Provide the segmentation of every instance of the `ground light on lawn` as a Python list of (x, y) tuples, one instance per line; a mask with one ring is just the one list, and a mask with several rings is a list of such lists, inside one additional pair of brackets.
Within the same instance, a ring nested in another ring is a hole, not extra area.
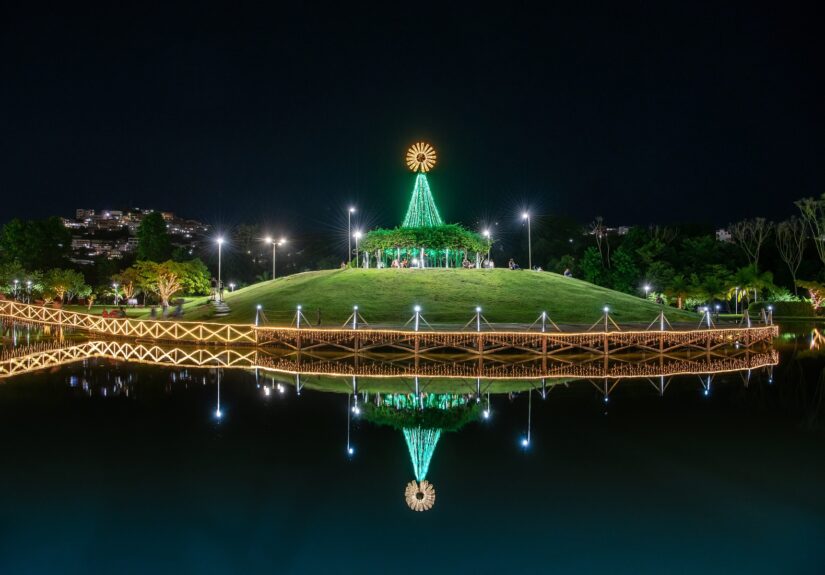
[[(214, 319), (209, 305), (192, 305), (186, 311), (185, 318), (189, 320), (215, 319), (220, 322), (253, 323), (259, 304), (270, 324), (289, 325), (299, 304), (310, 322), (325, 325), (342, 325), (353, 314), (353, 306), (357, 305), (359, 314), (367, 323), (403, 325), (412, 315), (414, 306), (420, 306), (422, 316), (430, 323), (464, 324), (472, 318), (477, 307), (483, 307), (486, 320), (493, 323), (532, 323), (544, 310), (555, 323), (593, 324), (608, 305), (616, 322), (651, 322), (659, 313), (662, 307), (642, 298), (607, 289), (579, 280), (552, 273), (502, 269), (346, 269), (308, 272), (255, 284), (224, 295), (231, 310), (228, 316)], [(697, 314), (665, 307), (669, 321), (697, 321)]]

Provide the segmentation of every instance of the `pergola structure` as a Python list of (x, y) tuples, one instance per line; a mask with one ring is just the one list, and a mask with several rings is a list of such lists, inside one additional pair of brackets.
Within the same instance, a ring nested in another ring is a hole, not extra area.
[(456, 224), (445, 224), (436, 205), (427, 176), (436, 163), (436, 154), (433, 147), (426, 143), (416, 143), (407, 151), (406, 165), (417, 174), (407, 212), (401, 226), (391, 230), (377, 229), (369, 232), (361, 243), (363, 267), (409, 267), (414, 268), (437, 267), (481, 267), (481, 254), (487, 251), (485, 240), (479, 235)]

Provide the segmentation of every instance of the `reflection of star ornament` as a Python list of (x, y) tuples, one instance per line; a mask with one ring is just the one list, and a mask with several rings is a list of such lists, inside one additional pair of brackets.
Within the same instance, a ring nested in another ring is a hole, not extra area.
[(417, 172), (419, 171), (425, 173), (432, 169), (436, 162), (436, 151), (429, 143), (419, 142), (410, 147), (406, 156), (406, 163), (410, 170)]
[(433, 507), (435, 500), (435, 491), (434, 487), (429, 481), (423, 480), (420, 483), (414, 480), (408, 483), (405, 490), (405, 498), (408, 505), (413, 511), (427, 511)]

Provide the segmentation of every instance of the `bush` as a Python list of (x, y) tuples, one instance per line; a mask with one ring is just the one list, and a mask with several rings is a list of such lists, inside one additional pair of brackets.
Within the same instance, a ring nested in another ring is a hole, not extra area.
[(814, 309), (810, 302), (806, 301), (789, 302), (781, 301), (773, 303), (761, 301), (759, 302), (751, 303), (748, 309), (751, 317), (755, 318), (759, 316), (764, 308), (770, 305), (773, 306), (773, 311), (774, 317), (815, 317)]

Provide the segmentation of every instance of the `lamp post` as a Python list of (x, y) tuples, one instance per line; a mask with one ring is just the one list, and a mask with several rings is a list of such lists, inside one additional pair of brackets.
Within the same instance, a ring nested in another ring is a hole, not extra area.
[(286, 242), (286, 238), (282, 238), (276, 242), (272, 237), (268, 237), (264, 240), (272, 245), (272, 279), (276, 279), (276, 250), (277, 246), (281, 246)]
[(32, 283), (31, 279), (26, 281), (27, 291), (27, 303), (31, 304), (31, 293)]
[(119, 284), (116, 282), (112, 284), (112, 286), (114, 290), (114, 305), (117, 306), (118, 304), (119, 296), (119, 292), (118, 290)]
[(487, 255), (487, 265), (489, 268), (490, 264), (490, 260), (491, 242), (491, 233), (489, 229), (487, 229), (483, 231), (483, 235), (486, 237), (488, 246)]
[(359, 240), (362, 236), (362, 233), (360, 231), (356, 231), (353, 235), (355, 239), (355, 243), (356, 263), (356, 268), (360, 267), (359, 266), (359, 257), (358, 246)]
[(13, 281), (13, 287), (14, 299), (17, 300), (18, 292), (18, 288), (19, 280), (15, 279)]
[(739, 288), (737, 285), (735, 288), (735, 298), (734, 296), (735, 304), (735, 314), (738, 315), (738, 298)]
[(531, 225), (530, 216), (529, 212), (525, 211), (522, 215), (522, 219), (526, 220), (527, 224), (528, 232), (528, 266), (532, 271), (532, 260), (531, 237)]
[[(352, 249), (351, 240), (352, 242), (351, 218), (352, 214), (356, 212), (356, 208), (351, 206), (348, 210), (348, 265), (352, 264), (351, 263)], [(356, 252), (357, 250), (357, 244), (356, 246)]]
[(216, 241), (218, 245), (218, 274), (217, 291), (218, 289), (217, 300), (222, 303), (222, 281), (221, 277), (222, 253), (222, 246), (224, 242), (224, 237), (218, 237)]
[(649, 284), (645, 284), (643, 287), (645, 294), (645, 299), (648, 299), (648, 296), (651, 289), (651, 287)]

